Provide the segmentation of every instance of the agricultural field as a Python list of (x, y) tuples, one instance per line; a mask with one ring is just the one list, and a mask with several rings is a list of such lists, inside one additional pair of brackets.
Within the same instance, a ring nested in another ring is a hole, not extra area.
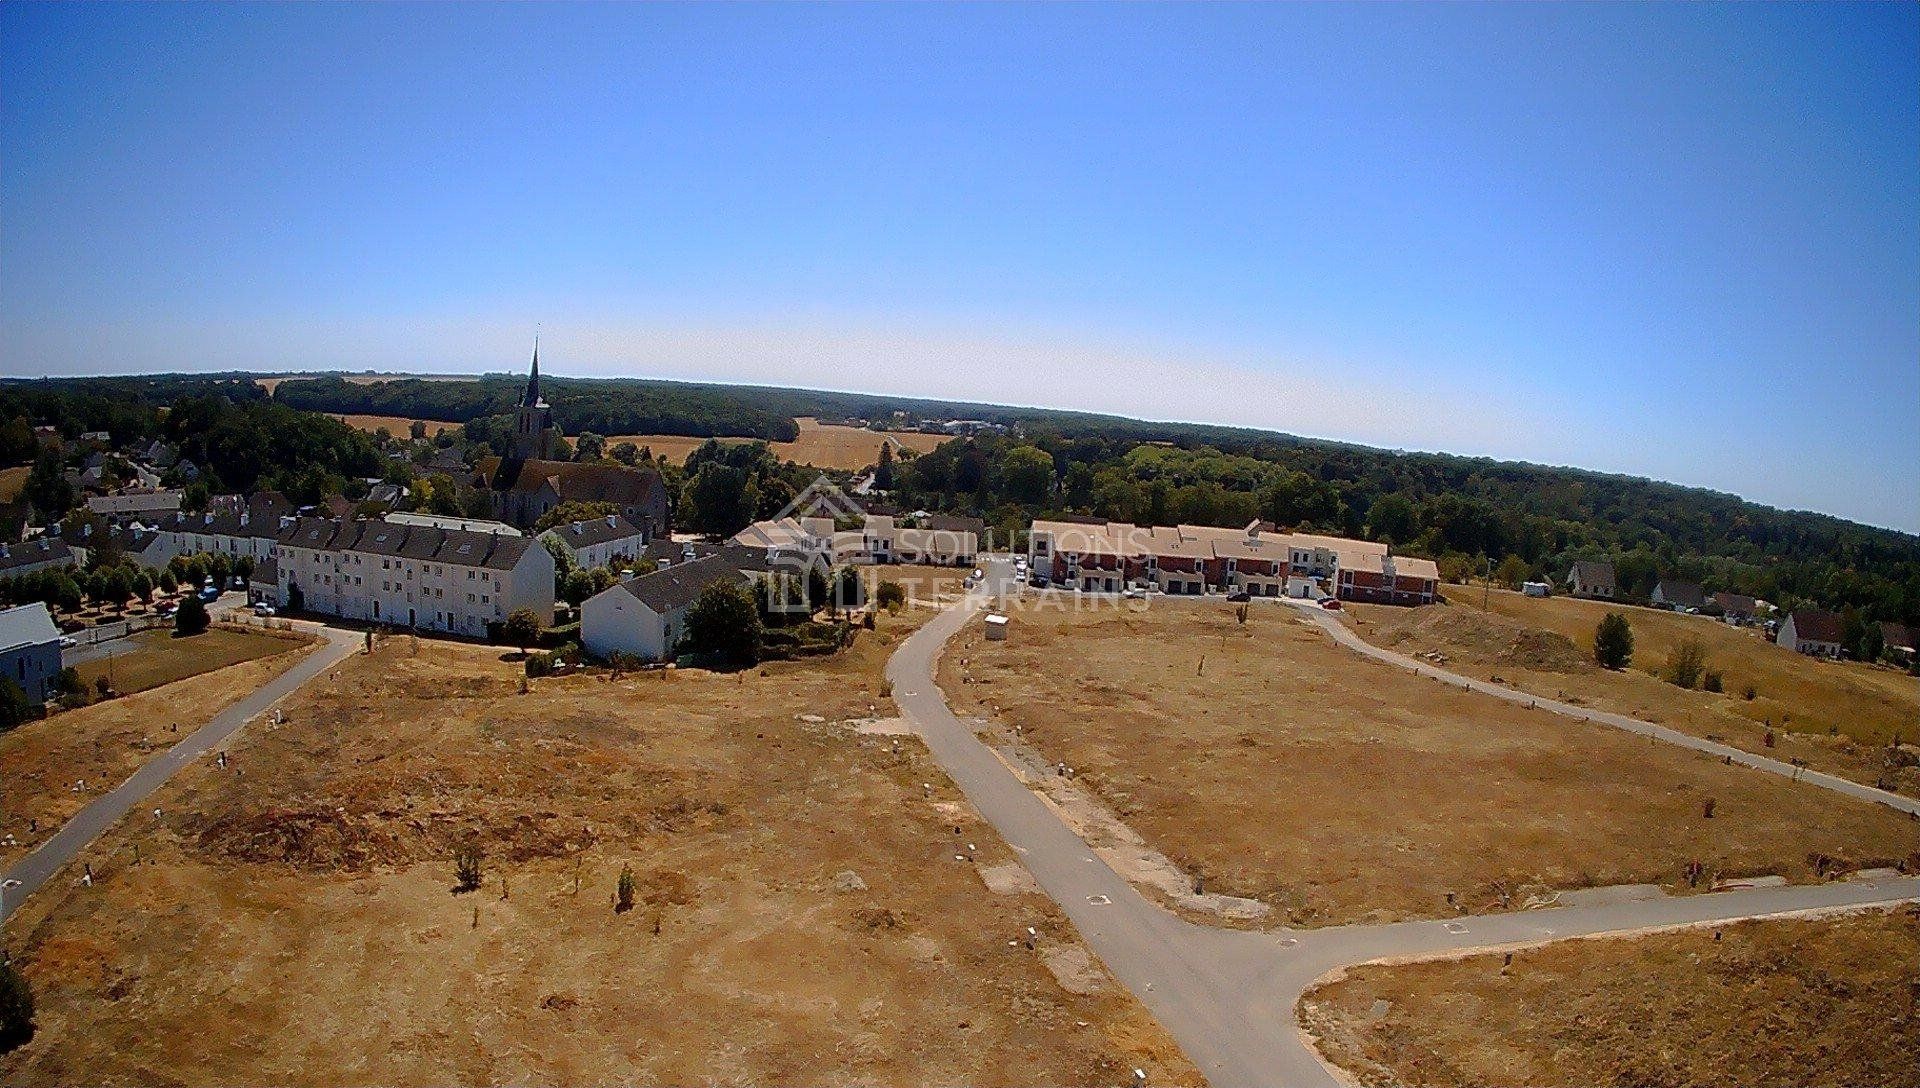
[[(369, 433), (385, 428), (391, 436), (404, 440), (410, 436), (413, 419), (408, 417), (358, 414), (334, 416), (350, 426)], [(461, 431), (462, 425), (458, 423), (426, 419), (427, 435), (430, 439), (442, 431)]]
[[(797, 419), (800, 431), (796, 441), (768, 443), (777, 457), (820, 468), (854, 471), (877, 462), (881, 441), (890, 440), (897, 446), (917, 452), (930, 451), (948, 436), (901, 431), (876, 432), (860, 428), (820, 423), (810, 416)], [(679, 462), (707, 440), (703, 438), (674, 435), (627, 435), (608, 439), (608, 447), (621, 442), (632, 442), (672, 461)], [(721, 438), (722, 442), (752, 441), (745, 438)]]
[[(1497, 679), (1520, 690), (1622, 713), (1782, 759), (1803, 759), (1811, 768), (1920, 795), (1920, 682), (1891, 668), (1812, 659), (1767, 642), (1756, 629), (1733, 628), (1712, 618), (1559, 597), (1538, 599), (1510, 592), (1452, 589), (1449, 605), (1415, 609), (1359, 604), (1347, 609), (1357, 632), (1368, 641), (1406, 654), (1443, 654), (1445, 668), (1483, 679)], [(1682, 689), (1658, 676), (1678, 642), (1691, 637), (1705, 646), (1707, 667), (1723, 673), (1722, 693)], [(1636, 640), (1630, 667), (1615, 672), (1598, 667), (1591, 654), (1593, 629), (1609, 610), (1628, 616)], [(1914, 759), (1887, 757), (1896, 734)], [(1769, 729), (1775, 735), (1772, 749), (1765, 744)]]
[[(56, 877), (8, 924), (8, 946), (36, 991), (40, 1034), (0, 1062), (7, 1085), (221, 1080), (228, 1083), (426, 1085), (500, 1082), (1121, 1084), (1139, 1066), (1155, 1085), (1203, 1083), (1151, 1016), (1106, 974), (1048, 899), (1016, 879), (1018, 862), (889, 714), (881, 666), (924, 611), (884, 617), (841, 655), (729, 674), (668, 670), (537, 679), (523, 694), (517, 653), (395, 635), (341, 664), (289, 700), (285, 725), (251, 726), (234, 739), (232, 768), (189, 767), (154, 797), (167, 819), (127, 821), (88, 853), (99, 881), (88, 890)], [(477, 889), (456, 891), (457, 854), (474, 847)], [(619, 909), (622, 872), (631, 875), (631, 909)], [(1033, 951), (1014, 941), (1031, 925), (1041, 934)]]
[(1272, 920), (1298, 926), (1383, 921), (1518, 908), (1584, 886), (1657, 882), (1684, 894), (1689, 863), (1703, 866), (1702, 889), (1722, 877), (1778, 874), (1793, 880), (1816, 879), (1812, 858), (1832, 859), (1819, 868), (1892, 864), (1920, 853), (1920, 827), (1903, 814), (1626, 734), (1451, 687), (1353, 654), (1283, 604), (1255, 601), (1243, 626), (1223, 602), (1156, 599), (1148, 609), (1020, 610), (1006, 642), (988, 643), (976, 623), (946, 648), (940, 682), (958, 714), (982, 717), (1042, 756), (1077, 769), (1077, 781), (1183, 871), (1202, 877), (1210, 891), (1260, 900), (1273, 908)]
[(172, 684), (54, 714), (0, 733), (0, 767), (4, 767), (4, 816), (0, 818), (0, 862), (10, 864), (54, 832), (60, 824), (104, 791), (120, 784), (144, 763), (213, 718), (220, 711), (287, 670), (310, 651), (312, 644), (255, 636), (271, 643), (275, 653), (207, 672), (188, 682)]
[(1508, 967), (1499, 952), (1443, 962), (1361, 967), (1305, 996), (1301, 1018), (1324, 1054), (1366, 1085), (1416, 1084), (1436, 1088), (1500, 1085), (1577, 1088), (1599, 1085), (1677, 1085), (1718, 1088), (1776, 1085), (1816, 1088), (1912, 1085), (1920, 1074), (1920, 1011), (1916, 1011), (1913, 966), (1920, 961), (1920, 909), (1908, 908), (1820, 920), (1778, 919), (1628, 938), (1576, 940), (1518, 952)]
[(175, 637), (171, 629), (158, 628), (136, 633), (110, 645), (122, 652), (83, 663), (75, 669), (89, 686), (102, 677), (107, 677), (114, 690), (128, 695), (250, 660), (282, 654), (312, 641), (289, 631), (271, 634), (225, 627), (213, 627), (200, 634), (186, 638)]

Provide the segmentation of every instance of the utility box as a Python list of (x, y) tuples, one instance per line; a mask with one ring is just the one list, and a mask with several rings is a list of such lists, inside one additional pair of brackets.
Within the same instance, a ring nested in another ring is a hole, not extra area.
[(1005, 641), (1009, 624), (1009, 617), (1003, 614), (991, 613), (985, 617), (985, 638), (990, 641)]

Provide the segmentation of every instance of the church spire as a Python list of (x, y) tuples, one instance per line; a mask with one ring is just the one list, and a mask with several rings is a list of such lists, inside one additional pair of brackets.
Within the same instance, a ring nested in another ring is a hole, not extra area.
[(523, 399), (523, 404), (527, 406), (533, 406), (540, 403), (538, 353), (538, 335), (536, 334), (533, 349), (531, 370), (529, 379)]

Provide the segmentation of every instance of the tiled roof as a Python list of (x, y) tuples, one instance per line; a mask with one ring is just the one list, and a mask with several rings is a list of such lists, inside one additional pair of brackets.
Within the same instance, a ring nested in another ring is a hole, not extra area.
[(74, 558), (70, 548), (64, 541), (57, 538), (38, 537), (28, 541), (0, 546), (5, 551), (0, 556), (0, 575), (10, 570), (31, 565), (49, 564), (58, 565), (74, 563)]
[(711, 556), (690, 562), (676, 563), (650, 574), (622, 581), (614, 588), (628, 593), (657, 614), (664, 614), (691, 604), (706, 587), (716, 582), (742, 581), (741, 573), (724, 556)]
[(1576, 581), (1582, 584), (1597, 587), (1613, 587), (1615, 583), (1615, 572), (1611, 563), (1606, 562), (1581, 560), (1573, 563), (1569, 578), (1570, 582)]
[(1796, 640), (1838, 644), (1842, 642), (1844, 635), (1844, 623), (1841, 615), (1816, 609), (1801, 609), (1793, 612), (1789, 621), (1793, 624)]
[(30, 604), (0, 610), (0, 651), (12, 650), (24, 646), (35, 646), (58, 642), (60, 634), (45, 603), (35, 602)]
[(634, 525), (623, 516), (617, 514), (604, 517), (555, 525), (548, 532), (552, 533), (570, 548), (577, 550), (616, 540), (623, 540), (642, 535), (642, 530)]

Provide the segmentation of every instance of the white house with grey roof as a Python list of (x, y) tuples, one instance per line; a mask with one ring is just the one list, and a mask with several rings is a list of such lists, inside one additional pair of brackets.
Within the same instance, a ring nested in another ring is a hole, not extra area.
[(0, 610), (0, 674), (19, 685), (30, 700), (36, 703), (44, 702), (52, 696), (54, 682), (63, 666), (60, 634), (45, 603), (36, 603)]
[(565, 548), (580, 568), (589, 569), (608, 566), (616, 558), (636, 559), (644, 553), (648, 543), (648, 532), (618, 513), (602, 517), (559, 524), (541, 533), (539, 539), (554, 542)]
[(746, 577), (727, 556), (716, 555), (679, 562), (645, 576), (626, 579), (587, 599), (581, 607), (581, 637), (584, 648), (603, 659), (619, 653), (653, 662), (670, 658), (683, 632), (686, 612), (706, 587), (717, 582), (746, 583)]
[(279, 586), (278, 604), (285, 607), (297, 585), (303, 609), (343, 618), (471, 637), (486, 637), (489, 625), (503, 621), (509, 613), (522, 608), (532, 610), (544, 625), (552, 623), (554, 563), (551, 555), (530, 538), (373, 521), (301, 518), (282, 529), (273, 554)]
[(0, 578), (17, 576), (41, 570), (79, 564), (84, 561), (83, 556), (77, 556), (67, 543), (58, 537), (41, 536), (19, 543), (0, 542)]

